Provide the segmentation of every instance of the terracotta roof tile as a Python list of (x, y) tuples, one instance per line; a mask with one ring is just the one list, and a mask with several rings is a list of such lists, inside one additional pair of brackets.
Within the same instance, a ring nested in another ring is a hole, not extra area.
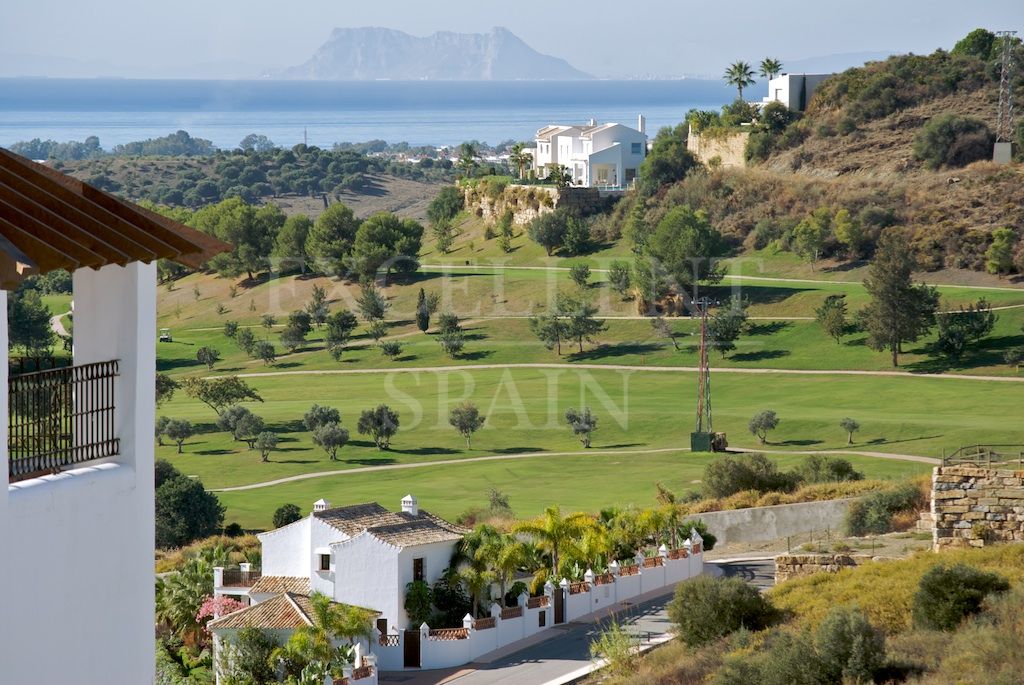
[[(285, 592), (263, 602), (258, 603), (211, 621), (207, 626), (211, 629), (241, 629), (249, 627), (265, 629), (296, 629), (313, 624), (311, 599), (307, 594)], [(379, 612), (361, 607), (352, 607), (366, 612), (368, 618), (379, 614)], [(331, 601), (333, 605), (341, 605), (341, 603)]]
[(437, 542), (458, 540), (465, 534), (465, 530), (421, 509), (416, 516), (405, 512), (391, 512), (377, 503), (362, 504), (335, 508), (312, 514), (317, 518), (339, 530), (351, 538), (365, 531), (383, 541), (401, 547)]
[(261, 576), (252, 586), (249, 590), (249, 594), (274, 594), (286, 592), (290, 592), (308, 595), (310, 591), (310, 582), (309, 578), (285, 576)]

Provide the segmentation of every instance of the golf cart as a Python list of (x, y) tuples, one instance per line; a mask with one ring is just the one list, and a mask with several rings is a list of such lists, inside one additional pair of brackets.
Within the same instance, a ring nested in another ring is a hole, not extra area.
[(169, 328), (160, 328), (159, 342), (173, 342), (172, 337)]

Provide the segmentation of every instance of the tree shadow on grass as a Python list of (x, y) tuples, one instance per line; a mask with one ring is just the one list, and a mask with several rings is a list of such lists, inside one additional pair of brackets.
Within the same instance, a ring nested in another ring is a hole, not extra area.
[(577, 351), (567, 354), (566, 358), (570, 361), (577, 361), (607, 359), (633, 355), (641, 355), (652, 354), (661, 350), (663, 346), (658, 344), (643, 342), (622, 342), (613, 344), (603, 344), (595, 348), (581, 352)]
[(179, 369), (191, 369), (195, 367), (202, 367), (206, 365), (195, 359), (162, 359), (158, 358), (156, 364), (156, 370), (161, 372)]
[[(301, 465), (318, 463), (319, 460), (315, 460), (289, 459), (269, 459), (275, 463), (286, 464), (299, 464)], [(281, 451), (286, 451), (284, 450), (278, 450)]]
[(910, 442), (915, 442), (921, 440), (925, 440), (936, 439), (942, 437), (939, 433), (935, 435), (918, 436), (896, 440), (890, 440), (883, 437), (871, 439), (863, 444), (868, 445), (878, 445), (882, 444), (891, 445)]
[(794, 323), (787, 321), (772, 321), (770, 322), (749, 324), (747, 328), (748, 335), (771, 335), (792, 327)]
[(414, 354), (408, 354), (400, 357), (395, 358), (395, 362), (404, 362), (413, 361), (419, 358)]
[[(276, 433), (295, 433), (305, 431), (306, 429), (302, 419), (291, 419), (268, 424), (268, 428)], [(279, 442), (293, 442), (297, 441), (295, 438), (282, 436), (279, 435)]]
[(433, 447), (425, 447), (409, 449), (397, 449), (392, 447), (388, 451), (399, 454), (404, 454), (420, 456), (443, 455), (452, 455), (459, 454), (461, 450), (449, 448)]
[(906, 370), (917, 373), (941, 373), (954, 369), (967, 370), (984, 367), (1005, 365), (1004, 356), (1007, 350), (1024, 344), (1024, 336), (1018, 335), (1006, 335), (1002, 336), (991, 336), (970, 347), (960, 359), (953, 359), (939, 355), (927, 346), (922, 346), (910, 351), (914, 354), (930, 354), (935, 355), (923, 360), (905, 365)]
[(762, 350), (752, 352), (736, 353), (732, 355), (731, 360), (738, 361), (749, 362), (783, 358), (792, 354), (787, 350)]
[(645, 443), (618, 443), (620, 444), (601, 445), (596, 447), (598, 449), (619, 449), (632, 447), (645, 446)]
[(227, 449), (221, 448), (216, 449), (194, 450), (192, 454), (207, 456), (217, 456), (231, 454), (235, 451)]
[(271, 365), (275, 368), (284, 369), (299, 367), (303, 365), (299, 362), (288, 361), (284, 362), (278, 362)]
[[(776, 304), (784, 301), (802, 292), (814, 291), (818, 289), (811, 287), (793, 288), (786, 288), (751, 284), (746, 282), (742, 282), (741, 289), (742, 296), (752, 305)], [(704, 294), (716, 300), (723, 301), (733, 296), (733, 286), (715, 286), (704, 289)]]
[(493, 450), (494, 453), (501, 454), (531, 453), (541, 452), (545, 451), (541, 448), (537, 447), (509, 447), (500, 449)]
[(823, 443), (823, 440), (805, 439), (790, 439), (792, 440), (781, 441), (772, 443), (770, 444), (781, 446), (805, 446), (818, 445)]
[(484, 359), (493, 355), (493, 351), (487, 350), (476, 350), (478, 351), (464, 352), (459, 354), (456, 359), (470, 361), (478, 361)]
[(369, 466), (378, 466), (397, 463), (397, 460), (393, 458), (382, 457), (380, 458), (367, 458), (345, 459), (340, 461), (349, 464), (355, 464)]

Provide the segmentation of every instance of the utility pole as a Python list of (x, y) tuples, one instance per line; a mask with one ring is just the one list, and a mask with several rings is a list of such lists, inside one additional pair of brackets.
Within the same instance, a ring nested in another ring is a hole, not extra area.
[(1014, 115), (1012, 83), (1013, 61), (1013, 48), (1016, 31), (999, 31), (995, 34), (1001, 42), (1000, 48), (1001, 52), (1000, 61), (1001, 68), (996, 133), (996, 141), (993, 154), (993, 160), (998, 163), (1008, 163), (1012, 160), (1014, 131), (1013, 120)]
[(704, 297), (693, 301), (699, 312), (701, 324), (700, 332), (699, 365), (697, 408), (696, 425), (695, 429), (696, 433), (711, 433), (713, 429), (712, 419), (711, 396), (709, 365), (707, 345), (707, 319), (710, 302), (708, 298)]

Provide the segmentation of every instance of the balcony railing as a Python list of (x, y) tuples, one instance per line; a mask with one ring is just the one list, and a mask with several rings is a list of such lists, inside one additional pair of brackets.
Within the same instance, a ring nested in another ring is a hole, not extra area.
[(262, 575), (261, 571), (257, 570), (243, 571), (239, 569), (224, 569), (222, 577), (222, 587), (242, 587), (247, 588), (252, 586)]
[(114, 429), (115, 398), (114, 385), (118, 372), (118, 362), (114, 360), (10, 376), (8, 381), (9, 405), (9, 473), (11, 482), (56, 472), (67, 466), (119, 454), (119, 442)]

